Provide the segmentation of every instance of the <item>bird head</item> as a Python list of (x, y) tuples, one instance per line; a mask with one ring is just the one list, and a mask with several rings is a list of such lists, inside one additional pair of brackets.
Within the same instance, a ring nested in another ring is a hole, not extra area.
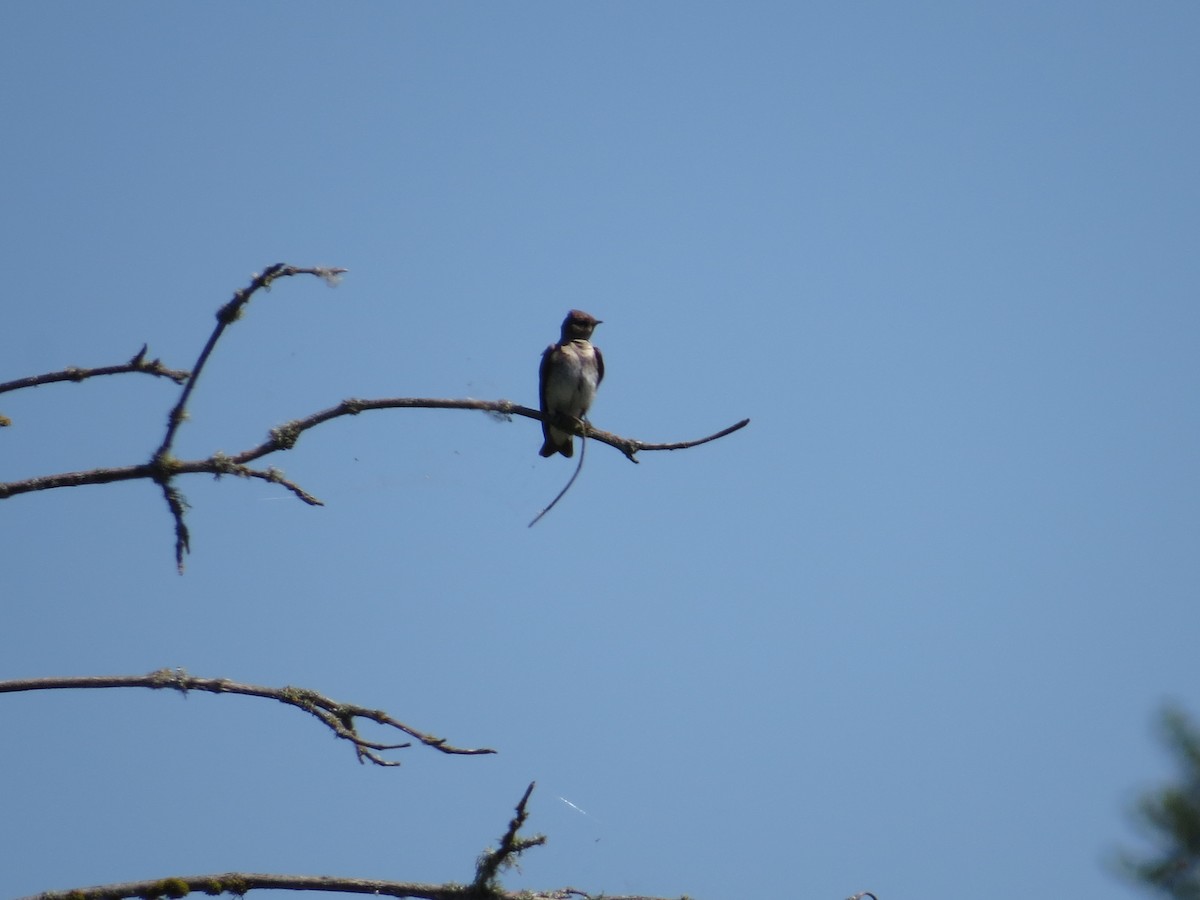
[(595, 328), (601, 321), (596, 319), (591, 315), (580, 310), (570, 310), (562, 325), (562, 342), (565, 343), (574, 340), (589, 340)]

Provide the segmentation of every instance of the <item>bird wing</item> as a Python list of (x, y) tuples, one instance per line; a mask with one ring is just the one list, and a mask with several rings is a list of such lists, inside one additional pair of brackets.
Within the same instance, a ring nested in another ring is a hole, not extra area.
[[(539, 399), (540, 409), (544, 415), (547, 411), (546, 389), (548, 369), (552, 357), (558, 345), (549, 345), (543, 353), (539, 370)], [(549, 424), (543, 420), (542, 427), (544, 437), (549, 439)]]

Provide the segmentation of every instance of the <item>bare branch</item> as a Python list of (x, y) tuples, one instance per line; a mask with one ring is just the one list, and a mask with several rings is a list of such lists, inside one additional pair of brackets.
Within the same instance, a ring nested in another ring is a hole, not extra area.
[(187, 502), (180, 491), (170, 484), (167, 478), (159, 478), (156, 473), (155, 479), (160, 486), (163, 495), (174, 521), (176, 537), (176, 555), (177, 570), (182, 574), (184, 567), (184, 555), (190, 551), (190, 533), (184, 518)]
[[(246, 464), (272, 453), (291, 449), (303, 432), (333, 419), (372, 410), (418, 408), (478, 410), (506, 417), (515, 415), (539, 421), (544, 420), (541, 412), (506, 400), (490, 401), (473, 399), (385, 398), (376, 400), (348, 399), (335, 406), (272, 429), (268, 441), (232, 456), (220, 453), (205, 459), (182, 461), (169, 458), (153, 463), (121, 467), (104, 468), (37, 477), (15, 482), (0, 482), (0, 499), (42, 490), (143, 479), (161, 481), (178, 475), (204, 473), (217, 476), (228, 474), (259, 478), (283, 484), (311, 505), (320, 505), (319, 501), (285, 480), (277, 470), (269, 470), (265, 473), (246, 469)], [(635, 454), (641, 451), (677, 450), (697, 446), (731, 434), (745, 427), (750, 420), (744, 419), (716, 433), (699, 439), (673, 443), (649, 443), (621, 436), (586, 425), (586, 437), (614, 447), (636, 463)], [(585, 434), (578, 423), (555, 417), (555, 425), (579, 435)]]
[(0, 500), (20, 494), (58, 488), (107, 483), (130, 480), (155, 478), (155, 468), (147, 463), (133, 466), (104, 468), (36, 477), (16, 482), (0, 483)]
[[(321, 278), (333, 285), (346, 270), (341, 268), (303, 268), (277, 263), (256, 274), (246, 288), (237, 290), (232, 299), (217, 311), (217, 323), (184, 384), (180, 396), (168, 416), (167, 427), (162, 441), (152, 458), (153, 477), (162, 487), (167, 504), (175, 522), (176, 538), (175, 550), (178, 571), (183, 574), (183, 557), (189, 550), (188, 532), (182, 516), (186, 503), (181, 494), (169, 482), (174, 473), (170, 451), (179, 427), (186, 418), (188, 402), (200, 375), (218, 341), (227, 327), (238, 319), (254, 294), (260, 290), (268, 290), (275, 279), (305, 274)], [(287, 483), (302, 498), (307, 496), (299, 488)], [(248, 471), (239, 474), (260, 476), (256, 472)]]
[(362, 894), (423, 900), (602, 900), (667, 900), (639, 895), (592, 895), (573, 888), (545, 891), (508, 891), (497, 887), (481, 890), (474, 885), (411, 883), (343, 877), (231, 872), (220, 874), (182, 876), (79, 888), (30, 896), (20, 900), (124, 900), (130, 898), (180, 898), (197, 891), (209, 896), (228, 894), (239, 897), (251, 891), (264, 889)]
[[(0, 499), (43, 490), (148, 478), (158, 484), (174, 523), (176, 564), (182, 574), (184, 557), (190, 550), (190, 535), (184, 518), (188, 503), (173, 481), (179, 475), (205, 473), (218, 477), (228, 474), (280, 484), (308, 505), (323, 505), (320, 500), (273, 467), (259, 470), (247, 464), (272, 453), (293, 448), (301, 433), (333, 419), (370, 410), (410, 408), (472, 409), (507, 418), (516, 415), (542, 422), (544, 413), (506, 400), (486, 401), (471, 399), (387, 398), (374, 400), (348, 399), (333, 407), (271, 429), (267, 441), (233, 456), (218, 452), (203, 460), (179, 461), (170, 452), (199, 377), (226, 328), (239, 318), (255, 292), (268, 289), (276, 279), (298, 275), (313, 275), (335, 284), (345, 268), (303, 268), (277, 263), (258, 274), (216, 313), (217, 322), (190, 373), (165, 369), (158, 360), (145, 362), (146, 346), (126, 365), (92, 370), (70, 369), (0, 386), (0, 391), (58, 380), (68, 380), (121, 371), (141, 371), (171, 377), (183, 384), (179, 397), (168, 415), (166, 432), (149, 462), (139, 465), (103, 468), (36, 477), (14, 482), (0, 482)], [(613, 446), (635, 464), (638, 451), (684, 449), (718, 439), (746, 426), (748, 418), (715, 434), (696, 440), (663, 444), (651, 444), (602, 431), (585, 422), (553, 416), (553, 424), (569, 432)], [(10, 422), (0, 415), (0, 427)]]
[(528, 818), (527, 804), (536, 783), (531, 781), (515, 809), (516, 814), (511, 821), (496, 850), (485, 851), (478, 861), (473, 888), (479, 892), (494, 890), (499, 871), (514, 866), (517, 859), (526, 849), (544, 844), (547, 839), (540, 834), (530, 838), (518, 838), (518, 832)]
[[(226, 893), (240, 897), (256, 889), (352, 893), (423, 900), (592, 900), (593, 896), (571, 887), (541, 892), (504, 890), (496, 881), (498, 872), (513, 865), (516, 857), (525, 850), (545, 843), (545, 837), (521, 838), (518, 833), (528, 816), (526, 807), (535, 785), (531, 782), (521, 799), (497, 850), (485, 852), (478, 862), (475, 880), (467, 885), (453, 883), (433, 884), (319, 876), (249, 873), (182, 876), (81, 888), (45, 893), (23, 900), (124, 900), (128, 898), (182, 898), (193, 892), (214, 896)], [(606, 900), (664, 900), (654, 897), (595, 895)]]
[(146, 357), (148, 346), (144, 344), (139, 352), (127, 363), (103, 367), (90, 368), (68, 367), (62, 370), (0, 383), (0, 393), (65, 381), (80, 382), (93, 377), (129, 373), (143, 373), (159, 377), (166, 377), (179, 384), (183, 384), (190, 375), (188, 371), (169, 369), (158, 358), (147, 362)]
[[(60, 371), (0, 383), (0, 393), (64, 381), (77, 382), (99, 376), (137, 372), (148, 374), (153, 376), (169, 378), (179, 384), (183, 384), (191, 374), (185, 371), (169, 369), (157, 358), (151, 361), (146, 361), (147, 345), (143, 344), (139, 352), (127, 363), (105, 367), (91, 368), (68, 367)], [(0, 427), (11, 425), (11, 419), (0, 414)]]
[[(506, 418), (515, 415), (542, 422), (545, 418), (541, 411), (519, 405), (507, 400), (490, 401), (473, 399), (399, 398), (372, 399), (348, 399), (335, 406), (271, 429), (271, 439), (232, 458), (237, 462), (248, 462), (278, 450), (292, 449), (301, 433), (334, 418), (374, 410), (408, 408), (463, 409), (484, 411)], [(633, 462), (639, 462), (634, 457), (638, 451), (676, 450), (697, 446), (731, 434), (745, 427), (750, 420), (744, 419), (712, 435), (691, 441), (654, 444), (620, 436), (568, 418), (555, 416), (553, 420), (554, 425), (572, 433), (600, 441), (621, 451)], [(3, 495), (4, 485), (0, 483), (0, 499)]]
[(200, 375), (224, 330), (241, 316), (243, 309), (257, 291), (261, 289), (268, 290), (275, 279), (304, 274), (319, 277), (332, 284), (347, 270), (339, 268), (302, 268), (279, 263), (268, 267), (260, 274), (256, 274), (247, 287), (236, 291), (232, 299), (216, 312), (217, 324), (196, 361), (176, 404), (169, 414), (166, 432), (154, 458), (165, 458), (169, 453), (179, 426), (186, 416), (186, 407)]
[(298, 485), (286, 478), (281, 471), (272, 467), (265, 470), (258, 470), (245, 466), (235, 466), (233, 473), (243, 477), (257, 478), (272, 483), (278, 484), (288, 489), (301, 500), (309, 505), (316, 506), (324, 506), (323, 502), (304, 490)]
[(411, 747), (411, 743), (386, 744), (365, 740), (357, 732), (355, 719), (366, 719), (402, 732), (424, 745), (449, 755), (483, 755), (497, 752), (486, 748), (473, 749), (456, 747), (439, 738), (422, 732), (393, 718), (383, 711), (336, 701), (310, 690), (288, 686), (277, 688), (239, 683), (224, 679), (191, 677), (183, 669), (163, 669), (144, 675), (61, 677), (0, 681), (0, 693), (61, 689), (88, 689), (138, 687), (156, 689), (170, 688), (185, 693), (192, 690), (221, 694), (237, 694), (276, 700), (309, 713), (333, 731), (336, 736), (354, 745), (360, 763), (368, 761), (381, 766), (398, 766), (398, 761), (383, 759), (377, 752)]
[[(714, 434), (695, 440), (673, 443), (651, 444), (636, 442), (631, 442), (632, 452), (643, 451), (670, 451), (695, 447), (722, 438), (743, 428), (749, 424), (750, 419), (746, 418)], [(598, 436), (589, 429), (588, 435), (592, 437)]]
[(466, 900), (479, 897), (467, 888), (456, 885), (440, 885), (319, 876), (249, 873), (226, 873), (211, 875), (183, 876), (72, 889), (60, 892), (47, 892), (23, 900), (121, 900), (125, 898), (182, 898), (195, 891), (212, 896), (223, 894), (241, 896), (254, 889), (267, 889), (366, 894), (400, 898), (421, 898), (425, 900)]

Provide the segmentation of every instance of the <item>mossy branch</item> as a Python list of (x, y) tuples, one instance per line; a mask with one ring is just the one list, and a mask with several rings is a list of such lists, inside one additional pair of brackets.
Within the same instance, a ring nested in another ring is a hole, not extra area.
[(321, 876), (251, 873), (230, 873), (173, 877), (73, 889), (27, 897), (22, 900), (107, 900), (179, 898), (198, 891), (211, 896), (230, 894), (240, 897), (252, 890), (262, 889), (348, 893), (423, 900), (600, 900), (665, 900), (637, 895), (593, 895), (571, 887), (546, 891), (508, 891), (497, 883), (497, 874), (511, 865), (522, 851), (546, 842), (543, 836), (521, 837), (519, 831), (528, 817), (526, 806), (535, 785), (530, 784), (516, 809), (516, 813), (496, 850), (486, 852), (477, 864), (475, 879), (469, 884), (448, 883), (435, 884)]

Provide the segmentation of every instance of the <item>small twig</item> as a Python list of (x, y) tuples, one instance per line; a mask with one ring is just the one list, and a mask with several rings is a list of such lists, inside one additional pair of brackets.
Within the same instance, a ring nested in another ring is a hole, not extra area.
[(91, 368), (68, 367), (62, 370), (0, 383), (0, 393), (65, 381), (80, 382), (93, 377), (129, 373), (143, 373), (158, 377), (166, 377), (181, 385), (188, 379), (190, 372), (166, 368), (158, 358), (146, 362), (148, 346), (144, 344), (141, 349), (129, 362), (117, 365)]
[[(643, 451), (670, 451), (694, 447), (722, 438), (743, 428), (749, 424), (750, 419), (746, 418), (714, 434), (695, 440), (674, 443), (652, 444), (637, 442), (631, 442), (637, 445), (632, 452)], [(589, 435), (596, 436), (593, 432), (589, 431)]]
[(536, 783), (531, 781), (515, 809), (516, 814), (511, 821), (496, 850), (483, 852), (477, 864), (476, 875), (473, 885), (479, 892), (495, 890), (495, 881), (499, 871), (515, 865), (517, 857), (527, 849), (544, 844), (547, 839), (542, 835), (536, 835), (530, 838), (518, 838), (518, 832), (528, 818), (527, 804)]
[(285, 477), (281, 471), (272, 467), (265, 470), (258, 470), (245, 466), (235, 466), (233, 473), (242, 477), (255, 478), (280, 485), (291, 491), (294, 495), (307, 504), (313, 506), (324, 506), (324, 502), (310, 494), (298, 485)]
[(313, 506), (324, 506), (323, 502), (306, 491), (294, 482), (286, 478), (280, 470), (270, 467), (264, 470), (252, 468), (244, 464), (236, 463), (223, 453), (218, 453), (205, 462), (212, 462), (216, 466), (215, 477), (219, 478), (223, 475), (229, 474), (245, 478), (254, 478), (281, 485), (289, 490), (302, 501)]
[[(157, 359), (147, 362), (145, 358), (149, 346), (144, 344), (139, 352), (127, 363), (104, 367), (90, 368), (68, 367), (60, 371), (0, 383), (0, 393), (64, 381), (77, 382), (99, 376), (137, 372), (159, 377), (167, 377), (179, 384), (184, 383), (191, 373), (185, 371), (169, 369)], [(0, 427), (11, 426), (11, 419), (0, 414)]]
[(0, 681), (0, 693), (60, 689), (84, 689), (136, 687), (156, 689), (170, 688), (185, 693), (192, 690), (221, 694), (237, 694), (276, 700), (309, 713), (333, 731), (336, 736), (354, 745), (360, 763), (368, 761), (381, 766), (398, 766), (400, 761), (385, 760), (376, 752), (410, 747), (412, 743), (386, 744), (366, 740), (357, 733), (354, 719), (366, 719), (402, 732), (426, 746), (449, 755), (483, 755), (497, 752), (487, 748), (472, 749), (454, 747), (443, 739), (426, 734), (393, 718), (383, 711), (339, 702), (307, 689), (292, 687), (275, 688), (234, 682), (226, 679), (199, 678), (189, 675), (182, 669), (163, 669), (144, 675), (62, 677)]
[(340, 268), (304, 268), (278, 263), (268, 267), (260, 274), (256, 274), (247, 287), (236, 291), (232, 299), (216, 313), (217, 323), (184, 384), (179, 398), (168, 416), (168, 426), (154, 458), (163, 458), (168, 455), (179, 427), (186, 416), (186, 407), (200, 375), (224, 330), (241, 316), (243, 308), (260, 288), (268, 290), (275, 279), (303, 274), (313, 275), (332, 283), (347, 270)]
[(528, 527), (531, 528), (539, 521), (558, 503), (571, 487), (580, 473), (582, 468), (586, 451), (586, 447), (587, 441), (586, 436), (581, 436), (579, 460), (574, 472), (571, 477), (563, 488), (549, 504), (541, 510), (529, 524)]
[(254, 294), (260, 290), (269, 290), (272, 282), (280, 278), (304, 274), (317, 276), (332, 284), (347, 270), (340, 268), (303, 268), (277, 263), (256, 274), (246, 288), (237, 290), (232, 298), (216, 314), (217, 322), (189, 375), (184, 383), (178, 400), (168, 415), (167, 427), (162, 441), (152, 457), (153, 478), (161, 484), (171, 513), (174, 519), (177, 538), (175, 547), (178, 570), (183, 572), (183, 559), (189, 548), (187, 529), (183, 520), (183, 510), (186, 505), (181, 496), (169, 483), (175, 472), (173, 459), (170, 453), (177, 431), (187, 415), (187, 405), (198, 379), (217, 343), (227, 327), (238, 319)]
[(190, 551), (190, 533), (185, 521), (185, 511), (188, 505), (186, 500), (180, 491), (170, 484), (167, 478), (156, 478), (164, 497), (166, 503), (173, 517), (176, 536), (175, 551), (177, 569), (181, 575), (184, 568), (184, 555)]

